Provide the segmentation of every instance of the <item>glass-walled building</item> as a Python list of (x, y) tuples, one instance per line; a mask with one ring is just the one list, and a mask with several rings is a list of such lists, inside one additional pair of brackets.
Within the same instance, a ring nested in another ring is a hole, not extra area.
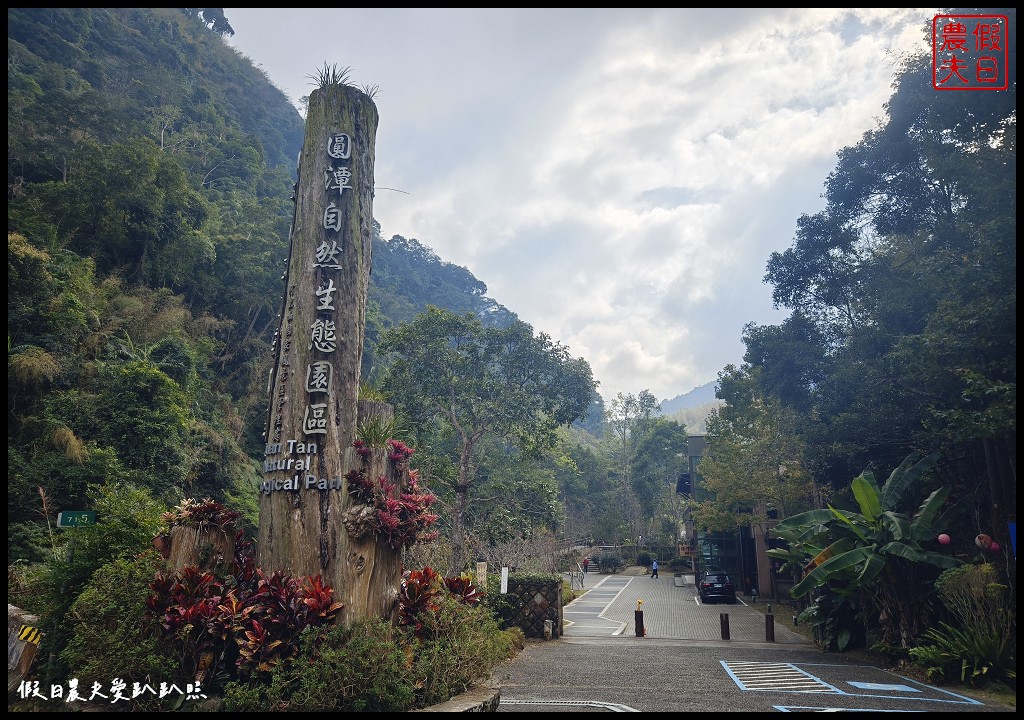
[[(754, 543), (749, 527), (742, 527), (732, 531), (711, 533), (700, 532), (689, 523), (690, 545), (695, 552), (695, 570), (699, 572), (709, 570), (723, 570), (731, 576), (739, 592), (748, 595), (757, 584), (756, 557)], [(688, 440), (690, 494), (695, 501), (702, 502), (715, 499), (704, 488), (698, 468), (701, 459), (706, 451), (707, 443), (704, 435), (689, 435)]]

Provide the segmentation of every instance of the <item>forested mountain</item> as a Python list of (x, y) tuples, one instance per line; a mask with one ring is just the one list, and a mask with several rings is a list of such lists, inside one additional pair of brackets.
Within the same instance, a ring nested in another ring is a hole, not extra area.
[(681, 410), (701, 406), (715, 400), (716, 382), (712, 381), (694, 388), (688, 392), (670, 399), (663, 400), (661, 403), (661, 412), (665, 415), (672, 415)]
[[(187, 496), (229, 498), (253, 511), (248, 485), (257, 477), (266, 407), (266, 376), (283, 285), (296, 158), (303, 142), (304, 122), (282, 91), (222, 38), (234, 31), (219, 9), (15, 8), (8, 10), (9, 388), (9, 559), (38, 557), (47, 544), (39, 493), (46, 493), (50, 517), (61, 509), (89, 507), (105, 483), (131, 480), (167, 503)], [(382, 330), (409, 320), (430, 305), (479, 316), (487, 325), (504, 326), (518, 318), (486, 295), (486, 286), (465, 269), (445, 262), (415, 239), (374, 237), (365, 370), (374, 370), (373, 346)]]
[(663, 416), (673, 419), (686, 427), (691, 434), (704, 434), (706, 427), (706, 421), (713, 411), (722, 406), (723, 402), (715, 397), (717, 383), (713, 381), (695, 388), (684, 394), (662, 401), (661, 406), (661, 412)]

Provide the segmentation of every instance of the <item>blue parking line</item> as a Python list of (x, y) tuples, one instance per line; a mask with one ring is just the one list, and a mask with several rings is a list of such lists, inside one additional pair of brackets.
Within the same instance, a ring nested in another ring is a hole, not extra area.
[[(740, 689), (746, 692), (768, 692), (814, 694), (821, 694), (857, 698), (873, 698), (891, 700), (911, 700), (947, 704), (985, 705), (984, 703), (944, 689), (924, 684), (872, 666), (854, 666), (806, 663), (798, 664), (780, 662), (774, 663), (759, 661), (731, 661), (721, 660), (720, 664)], [(864, 671), (880, 673), (888, 677), (895, 677), (903, 682), (872, 682), (859, 679), (847, 679), (828, 681), (816, 673), (810, 672), (807, 667), (833, 668), (840, 676), (852, 674), (854, 667)], [(856, 690), (866, 690), (875, 692), (852, 692), (843, 688), (845, 684)]]

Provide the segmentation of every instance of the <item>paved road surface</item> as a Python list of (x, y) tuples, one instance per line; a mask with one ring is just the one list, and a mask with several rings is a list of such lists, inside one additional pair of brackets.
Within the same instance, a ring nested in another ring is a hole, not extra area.
[[(843, 655), (825, 654), (801, 636), (776, 623), (773, 642), (768, 641), (765, 617), (744, 604), (701, 605), (691, 579), (664, 574), (656, 580), (648, 576), (590, 574), (586, 575), (587, 592), (563, 609), (567, 624), (561, 639), (533, 642), (491, 677), (501, 686), (499, 712), (745, 712), (832, 711), (1004, 712), (1012, 709), (988, 705), (961, 694), (925, 685), (874, 666), (848, 661)], [(635, 620), (639, 599), (646, 636), (637, 637)], [(729, 640), (721, 639), (727, 627)]]

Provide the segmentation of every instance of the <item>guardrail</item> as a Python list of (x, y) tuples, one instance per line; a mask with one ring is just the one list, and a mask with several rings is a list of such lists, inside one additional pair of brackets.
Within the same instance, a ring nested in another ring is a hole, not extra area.
[(578, 562), (575, 570), (569, 570), (570, 588), (572, 590), (584, 589), (584, 584), (585, 574), (581, 565)]

